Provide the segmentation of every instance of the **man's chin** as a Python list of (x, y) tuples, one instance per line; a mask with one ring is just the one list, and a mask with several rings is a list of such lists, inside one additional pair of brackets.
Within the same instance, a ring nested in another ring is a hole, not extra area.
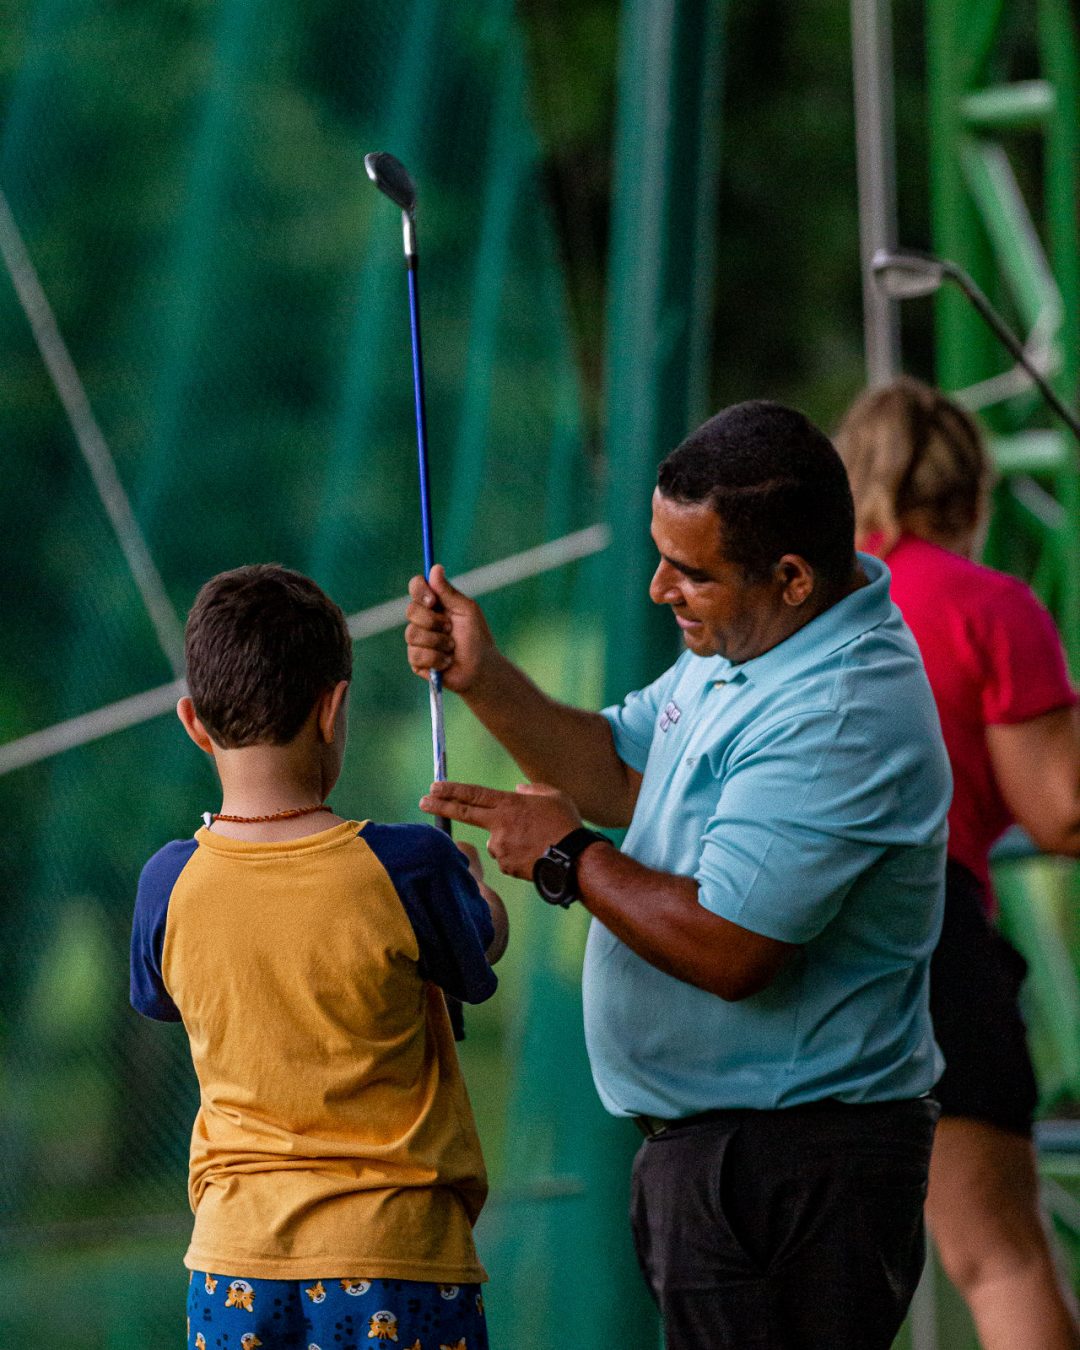
[(711, 657), (718, 654), (718, 650), (713, 639), (704, 627), (693, 629), (682, 629), (681, 632), (684, 645), (690, 650), (692, 654), (704, 657)]

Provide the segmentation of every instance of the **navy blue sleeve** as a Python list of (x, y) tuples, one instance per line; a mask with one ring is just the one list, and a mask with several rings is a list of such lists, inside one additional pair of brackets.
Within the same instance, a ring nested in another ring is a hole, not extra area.
[(411, 923), (419, 945), (421, 974), (451, 995), (468, 1003), (479, 1003), (492, 996), (497, 986), (497, 978), (485, 954), (495, 935), (489, 910), (469, 869), (465, 858), (445, 833), (429, 825), (383, 825), (368, 823), (360, 833), (390, 877)]
[(132, 929), (130, 975), (130, 1000), (133, 1007), (143, 1015), (161, 1021), (180, 1021), (180, 1014), (165, 987), (161, 970), (162, 953), (169, 902), (175, 882), (198, 846), (194, 839), (171, 842), (156, 853), (143, 868), (138, 885)]

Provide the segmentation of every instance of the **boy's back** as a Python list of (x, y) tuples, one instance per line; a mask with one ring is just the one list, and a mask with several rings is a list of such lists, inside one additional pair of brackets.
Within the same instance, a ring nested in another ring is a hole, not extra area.
[(486, 1192), (485, 1172), (442, 995), (425, 977), (437, 978), (445, 990), (474, 1003), (494, 992), (495, 977), (483, 955), (492, 938), (491, 921), (461, 855), (444, 835), (429, 827), (345, 824), (289, 842), (246, 842), (201, 828), (193, 840), (170, 843), (148, 862), (140, 882), (133, 940), (133, 1002), (147, 1015), (184, 1021), (200, 1086), (200, 1107), (192, 1135), (189, 1195), (197, 1219), (186, 1261), (188, 1268), (274, 1279), (359, 1276), (464, 1283), (485, 1279), (470, 1234)]
[(487, 1350), (487, 1334), (472, 1227), (486, 1195), (486, 1177), (470, 1106), (458, 1066), (443, 992), (473, 1003), (489, 997), (497, 984), (491, 965), (506, 945), (506, 913), (498, 896), (484, 885), (477, 853), (427, 825), (384, 826), (341, 819), (326, 802), (342, 770), (353, 650), (343, 613), (309, 578), (272, 564), (240, 568), (213, 578), (199, 591), (184, 633), (188, 686), (176, 709), (187, 734), (213, 761), (222, 786), (222, 807), (191, 840), (174, 841), (153, 856), (140, 876), (132, 935), (131, 1003), (150, 1018), (184, 1021), (200, 1086), (200, 1105), (192, 1135), (189, 1194), (195, 1217), (187, 1303), (189, 1350), (235, 1346), (243, 1350), (398, 1341), (411, 1350)]

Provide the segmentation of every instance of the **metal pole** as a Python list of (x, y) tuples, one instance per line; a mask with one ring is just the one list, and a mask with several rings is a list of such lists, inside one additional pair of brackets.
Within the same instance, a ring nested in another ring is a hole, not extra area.
[(864, 341), (868, 384), (877, 385), (888, 382), (900, 372), (900, 334), (898, 306), (875, 285), (869, 264), (877, 250), (895, 248), (897, 226), (895, 171), (891, 13), (890, 0), (851, 0), (851, 17), (860, 230), (860, 246), (864, 320)]

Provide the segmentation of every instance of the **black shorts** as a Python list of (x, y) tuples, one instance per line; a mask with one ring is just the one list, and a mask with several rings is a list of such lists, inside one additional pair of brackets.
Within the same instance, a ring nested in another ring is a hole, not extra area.
[(949, 859), (946, 876), (946, 896), (942, 934), (931, 963), (930, 1005), (935, 1034), (947, 1065), (935, 1091), (944, 1115), (979, 1119), (1029, 1138), (1037, 1099), (1037, 1087), (1019, 1004), (1019, 992), (1028, 967), (1020, 953), (991, 926), (984, 913), (982, 887), (975, 876), (960, 864)]

